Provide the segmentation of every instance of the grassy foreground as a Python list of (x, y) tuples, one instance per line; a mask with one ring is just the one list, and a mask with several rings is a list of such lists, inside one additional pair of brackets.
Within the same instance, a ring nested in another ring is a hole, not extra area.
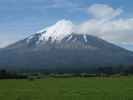
[(121, 78), (65, 78), (53, 78), (43, 79), (31, 81), (27, 80), (0, 80), (0, 100), (133, 100), (133, 77), (125, 77)]

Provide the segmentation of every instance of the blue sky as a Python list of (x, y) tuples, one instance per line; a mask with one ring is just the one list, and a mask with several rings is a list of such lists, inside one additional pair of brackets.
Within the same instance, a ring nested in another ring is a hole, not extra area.
[[(0, 0), (0, 47), (2, 47), (6, 45), (28, 36), (33, 33), (47, 26), (51, 25), (55, 23), (59, 20), (63, 19), (67, 19), (72, 21), (75, 23), (80, 23), (85, 21), (89, 19), (91, 19), (92, 15), (87, 12), (87, 8), (92, 5), (95, 4), (103, 4), (108, 5), (114, 8), (119, 8), (123, 10), (125, 12), (118, 16), (119, 17), (123, 19), (132, 18), (133, 18), (133, 12), (132, 14), (133, 8), (132, 3), (133, 5), (133, 0)], [(124, 44), (124, 47), (128, 48), (132, 48), (133, 45), (128, 45), (128, 46)]]

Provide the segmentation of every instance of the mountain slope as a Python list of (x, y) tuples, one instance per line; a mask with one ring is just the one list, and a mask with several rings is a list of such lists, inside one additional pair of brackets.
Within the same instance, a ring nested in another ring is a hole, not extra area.
[(97, 37), (93, 36), (83, 33), (76, 33), (74, 29), (73, 24), (69, 21), (68, 21), (63, 20), (59, 22), (52, 26), (42, 30), (26, 38), (8, 46), (7, 47), (0, 50), (0, 68), (12, 69), (13, 70), (26, 70), (30, 69), (35, 70), (44, 70), (50, 72), (88, 72), (99, 67), (106, 67), (110, 66), (112, 67), (116, 67), (120, 65), (128, 65), (133, 64), (132, 60), (133, 58), (133, 53), (129, 51), (110, 43)]
[(88, 71), (92, 68), (95, 68), (101, 66), (111, 66), (126, 65), (133, 64), (132, 61), (133, 57), (133, 53), (115, 45), (107, 42), (97, 37), (85, 34), (78, 34), (72, 33), (67, 35), (63, 38), (59, 40), (55, 38), (50, 37), (46, 39), (44, 34), (46, 34), (46, 32), (42, 32), (33, 35), (23, 40), (17, 42), (7, 47), (0, 51), (0, 68), (5, 68), (18, 70), (16, 69), (41, 69), (54, 72), (76, 72), (74, 71), (84, 72)]

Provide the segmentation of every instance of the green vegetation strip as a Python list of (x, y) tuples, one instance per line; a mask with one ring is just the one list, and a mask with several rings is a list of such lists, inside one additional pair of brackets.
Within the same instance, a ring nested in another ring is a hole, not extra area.
[(133, 100), (133, 77), (129, 77), (111, 78), (98, 78), (94, 77), (96, 78), (50, 78), (42, 79), (38, 80), (38, 79), (30, 81), (31, 80), (0, 80), (0, 100)]

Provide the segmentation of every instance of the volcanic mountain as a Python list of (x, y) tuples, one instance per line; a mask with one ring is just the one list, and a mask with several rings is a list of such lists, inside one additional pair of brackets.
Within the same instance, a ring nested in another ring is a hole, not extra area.
[(115, 67), (121, 65), (128, 65), (133, 64), (132, 59), (133, 61), (133, 53), (127, 50), (115, 45), (97, 37), (86, 34), (80, 34), (69, 31), (72, 29), (68, 27), (67, 26), (67, 30), (64, 29), (66, 29), (65, 25), (60, 25), (63, 27), (56, 27), (56, 31), (54, 26), (49, 29), (40, 31), (26, 38), (8, 46), (7, 47), (0, 50), (0, 68), (13, 69), (17, 70), (22, 69), (26, 70), (30, 69), (41, 70), (45, 70), (51, 72), (75, 72), (77, 71), (82, 72), (86, 72), (92, 69), (102, 66), (113, 66)]

